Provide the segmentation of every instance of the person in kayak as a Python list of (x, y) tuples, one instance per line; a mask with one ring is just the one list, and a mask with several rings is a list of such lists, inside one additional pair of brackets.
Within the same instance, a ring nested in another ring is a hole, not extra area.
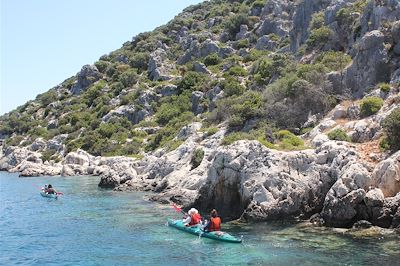
[(218, 213), (217, 212), (214, 208), (211, 212), (211, 217), (209, 222), (208, 222), (204, 228), (205, 231), (220, 231), (221, 229), (221, 219), (222, 218), (218, 217)]
[(191, 208), (188, 212), (188, 217), (183, 220), (183, 224), (186, 226), (193, 226), (198, 224), (201, 223), (201, 219), (202, 219), (200, 214), (199, 213), (197, 209), (193, 208)]
[(57, 194), (56, 190), (53, 188), (51, 184), (50, 184), (47, 186), (47, 190), (45, 190), (46, 194)]

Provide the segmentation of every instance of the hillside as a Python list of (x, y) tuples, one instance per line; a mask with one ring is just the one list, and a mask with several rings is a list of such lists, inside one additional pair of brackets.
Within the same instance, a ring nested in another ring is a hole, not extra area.
[(166, 25), (134, 37), (119, 49), (101, 57), (94, 65), (84, 65), (79, 73), (13, 111), (0, 118), (0, 135), (4, 140), (0, 162), (0, 170), (20, 172), (22, 176), (41, 175), (102, 175), (100, 186), (126, 190), (142, 190), (159, 192), (151, 199), (166, 203), (171, 201), (208, 210), (216, 206), (225, 218), (258, 221), (287, 218), (308, 218), (329, 226), (349, 227), (359, 220), (366, 220), (383, 227), (399, 227), (400, 220), (400, 135), (400, 2), (396, 0), (366, 1), (316, 0), (284, 1), (272, 0), (212, 0), (187, 8)]

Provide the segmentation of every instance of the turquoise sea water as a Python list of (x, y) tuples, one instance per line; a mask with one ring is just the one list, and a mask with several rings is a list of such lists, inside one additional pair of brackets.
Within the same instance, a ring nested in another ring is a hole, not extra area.
[[(225, 225), (224, 229), (234, 235), (243, 236), (244, 244), (229, 244), (196, 237), (166, 226), (166, 218), (181, 218), (172, 208), (144, 200), (145, 193), (124, 193), (101, 189), (97, 187), (99, 179), (95, 177), (54, 177), (20, 178), (15, 174), (0, 172), (0, 265), (204, 265), (208, 264), (225, 265), (400, 265), (400, 239), (398, 235), (392, 234), (375, 237), (362, 237), (346, 234), (339, 230), (310, 227), (303, 224), (277, 223), (267, 223), (252, 225)], [(51, 183), (58, 190), (64, 192), (64, 196), (57, 200), (40, 197), (38, 187), (46, 183)]]

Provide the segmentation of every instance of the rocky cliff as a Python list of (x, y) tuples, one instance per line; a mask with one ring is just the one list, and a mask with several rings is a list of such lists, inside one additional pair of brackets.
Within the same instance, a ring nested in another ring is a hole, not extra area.
[(85, 65), (78, 74), (1, 118), (1, 136), (5, 136), (0, 159), (0, 170), (19, 172), (21, 176), (53, 175), (101, 175), (99, 186), (119, 190), (154, 191), (150, 199), (165, 203), (176, 202), (186, 207), (195, 206), (205, 212), (216, 207), (224, 218), (257, 221), (284, 219), (309, 219), (318, 224), (339, 227), (367, 224), (396, 228), (400, 226), (400, 131), (398, 127), (400, 120), (400, 2), (396, 0), (368, 1), (310, 0), (292, 1), (232, 1), (214, 0), (187, 8), (171, 22), (151, 32), (140, 34), (117, 50), (101, 57), (94, 65)]

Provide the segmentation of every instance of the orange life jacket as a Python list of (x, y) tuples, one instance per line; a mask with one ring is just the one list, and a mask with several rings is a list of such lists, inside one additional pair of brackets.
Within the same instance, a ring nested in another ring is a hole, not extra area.
[(211, 217), (210, 222), (209, 231), (220, 231), (221, 227), (221, 221), (220, 217), (214, 217), (216, 218)]
[(191, 216), (191, 220), (189, 224), (189, 226), (195, 225), (201, 222), (201, 217), (199, 213), (195, 213), (197, 214), (194, 214)]

